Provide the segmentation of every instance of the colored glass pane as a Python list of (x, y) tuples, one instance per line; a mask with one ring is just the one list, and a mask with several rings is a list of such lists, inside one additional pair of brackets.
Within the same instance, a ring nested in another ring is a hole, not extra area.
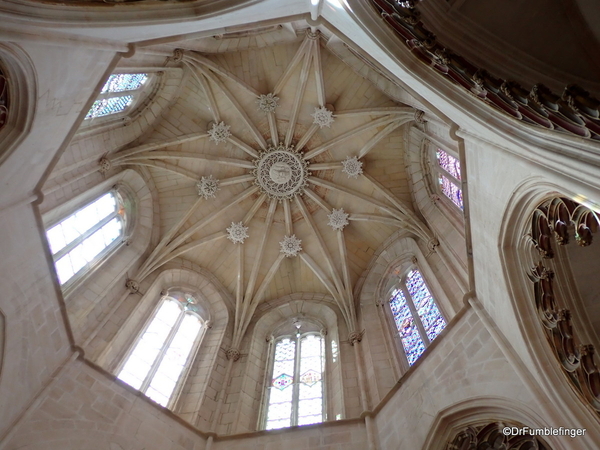
[(101, 90), (101, 94), (127, 91), (139, 89), (144, 84), (148, 78), (148, 74), (143, 73), (137, 74), (112, 74), (107, 81)]
[(443, 150), (437, 148), (436, 155), (439, 166), (456, 179), (461, 181), (460, 164), (459, 160), (455, 158)]
[[(323, 340), (321, 336), (311, 334), (300, 338), (298, 349), (295, 338), (284, 338), (278, 341), (275, 347), (273, 367), (273, 377), (269, 391), (269, 397), (267, 411), (266, 429), (271, 429), (322, 422), (323, 396)], [(300, 354), (295, 355), (297, 349)]]
[(451, 181), (444, 175), (439, 175), (439, 181), (440, 187), (445, 196), (446, 196), (457, 206), (462, 210), (463, 208), (463, 202), (462, 191)]
[(424, 351), (425, 345), (420, 335), (414, 319), (411, 313), (405, 297), (402, 291), (398, 289), (394, 291), (390, 300), (390, 305), (393, 315), (401, 340), (405, 352), (410, 366), (419, 358)]
[(158, 310), (139, 340), (119, 373), (118, 378), (135, 388), (140, 390), (153, 400), (163, 406), (167, 406), (183, 373), (202, 328), (202, 323), (198, 316), (186, 312), (177, 299), (167, 298)]
[(435, 339), (444, 328), (446, 323), (439, 310), (430, 292), (425, 283), (421, 274), (418, 270), (411, 270), (407, 276), (406, 283), (407, 289), (412, 297), (413, 303), (429, 340)]
[(108, 98), (96, 100), (86, 116), (86, 119), (100, 117), (121, 112), (125, 110), (133, 101), (133, 96), (129, 95)]

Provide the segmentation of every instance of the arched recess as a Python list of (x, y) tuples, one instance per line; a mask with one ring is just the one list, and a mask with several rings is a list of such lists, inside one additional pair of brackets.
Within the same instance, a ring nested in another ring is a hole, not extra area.
[[(428, 248), (426, 254), (415, 239), (400, 232), (389, 238), (375, 255), (364, 277), (364, 281), (357, 295), (360, 305), (361, 320), (365, 331), (363, 342), (366, 346), (364, 354), (370, 396), (374, 406), (381, 401), (408, 368), (400, 356), (403, 347), (397, 341), (397, 332), (393, 331), (387, 311), (384, 306), (389, 300), (388, 294), (395, 281), (394, 274), (398, 267), (408, 264), (415, 264), (421, 272), (444, 317), (449, 321), (458, 311), (460, 307), (459, 302), (464, 292), (458, 292), (456, 285), (450, 281), (451, 275), (437, 255)], [(384, 355), (379, 350), (382, 345), (387, 349)], [(376, 357), (385, 359), (374, 361)]]
[[(555, 355), (544, 329), (544, 325), (536, 304), (534, 286), (538, 264), (543, 261), (543, 256), (532, 243), (532, 217), (536, 208), (547, 200), (557, 197), (580, 199), (588, 197), (573, 192), (539, 177), (533, 177), (520, 184), (513, 193), (502, 221), (501, 231), (499, 237), (500, 255), (504, 276), (507, 281), (510, 301), (510, 305), (500, 305), (505, 309), (496, 311), (512, 322), (511, 330), (513, 345), (532, 374), (556, 410), (560, 412), (562, 426), (569, 425), (587, 428), (588, 433), (600, 431), (598, 415), (571, 381)], [(589, 188), (584, 187), (582, 192), (589, 192)], [(585, 440), (586, 436), (577, 439)], [(518, 327), (518, 332), (513, 331)]]
[(144, 178), (135, 170), (129, 169), (123, 171), (64, 203), (43, 215), (44, 223), (49, 225), (70, 214), (115, 186), (127, 192), (130, 203), (128, 210), (129, 218), (132, 222), (128, 229), (129, 237), (110, 253), (63, 291), (68, 314), (76, 341), (82, 342), (98, 324), (92, 320), (102, 315), (113, 298), (106, 294), (115, 291), (114, 287), (123, 285), (126, 272), (130, 270), (147, 250), (152, 238), (154, 223), (154, 203), (152, 193)]
[(193, 425), (205, 400), (205, 394), (208, 386), (220, 383), (220, 375), (216, 368), (222, 358), (219, 349), (228, 344), (227, 339), (229, 324), (231, 300), (223, 295), (221, 287), (215, 284), (209, 274), (180, 267), (165, 267), (149, 286), (141, 285), (145, 293), (128, 316), (114, 337), (97, 360), (93, 361), (114, 374), (153, 313), (163, 294), (171, 290), (182, 290), (191, 293), (204, 309), (208, 328), (194, 358), (175, 406), (174, 411)]
[(0, 128), (0, 165), (6, 160), (15, 148), (17, 148), (32, 126), (36, 105), (36, 76), (33, 64), (25, 53), (17, 46), (5, 43), (0, 43), (0, 71), (6, 77), (5, 94), (7, 109), (5, 123)]
[[(496, 397), (481, 397), (463, 401), (450, 406), (439, 412), (434, 421), (423, 446), (423, 450), (446, 450), (449, 442), (456, 434), (467, 426), (471, 425), (501, 422), (511, 426), (526, 426), (532, 429), (551, 427), (538, 413), (527, 406), (514, 401)], [(543, 436), (544, 441), (554, 450), (570, 450), (571, 447), (565, 447), (563, 438), (552, 436)]]
[[(259, 430), (263, 422), (265, 389), (268, 383), (268, 360), (271, 353), (272, 337), (279, 327), (296, 318), (305, 319), (315, 324), (322, 324), (325, 332), (325, 389), (326, 421), (335, 420), (346, 417), (344, 384), (342, 380), (342, 359), (348, 364), (347, 358), (353, 353), (340, 343), (340, 336), (347, 336), (348, 331), (339, 311), (332, 298), (328, 295), (307, 293), (298, 293), (265, 303), (259, 308), (247, 334), (247, 343), (242, 353), (244, 363), (240, 373), (233, 375), (239, 377), (239, 384), (232, 380), (232, 385), (240, 386), (239, 391), (233, 391), (229, 394), (239, 394), (238, 402), (227, 405), (234, 414), (231, 421), (221, 420), (221, 433), (228, 434)], [(223, 418), (227, 417), (227, 408), (223, 408)]]

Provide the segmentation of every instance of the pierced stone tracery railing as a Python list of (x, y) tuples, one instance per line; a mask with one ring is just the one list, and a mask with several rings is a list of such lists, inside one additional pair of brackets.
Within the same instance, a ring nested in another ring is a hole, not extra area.
[(370, 0), (387, 24), (395, 31), (399, 38), (412, 52), (415, 56), (445, 78), (462, 87), (477, 98), (520, 121), (550, 129), (557, 130), (600, 141), (600, 102), (579, 86), (568, 85), (561, 96), (555, 94), (542, 84), (535, 85), (529, 91), (514, 81), (500, 79), (474, 65), (437, 42), (436, 36), (424, 26), (420, 19), (420, 12), (415, 8), (416, 0)]
[(6, 125), (8, 118), (8, 109), (9, 105), (8, 90), (8, 81), (1, 68), (0, 69), (0, 131)]
[(523, 450), (550, 450), (550, 447), (536, 437), (526, 433), (513, 436), (503, 432), (507, 428), (515, 428), (521, 430), (525, 428), (523, 425), (513, 423), (499, 422), (494, 422), (488, 424), (474, 425), (468, 426), (456, 434), (454, 438), (446, 445), (445, 450), (463, 450), (486, 449)]
[(585, 247), (591, 245), (593, 236), (600, 226), (600, 219), (594, 211), (569, 199), (557, 197), (545, 202), (534, 211), (532, 218), (531, 243), (543, 258), (530, 272), (529, 277), (534, 284), (535, 299), (538, 315), (550, 344), (565, 373), (575, 388), (596, 411), (600, 414), (600, 371), (595, 362), (594, 356), (595, 350), (593, 345), (580, 345), (571, 320), (571, 312), (563, 306), (555, 291), (555, 275), (552, 269), (552, 261), (555, 255), (553, 241), (560, 245), (566, 245), (570, 239), (570, 235), (574, 232), (576, 244)]

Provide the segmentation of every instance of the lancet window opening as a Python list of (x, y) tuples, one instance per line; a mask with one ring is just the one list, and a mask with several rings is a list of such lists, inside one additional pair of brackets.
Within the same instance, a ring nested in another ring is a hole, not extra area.
[(121, 73), (119, 74), (113, 74), (109, 77), (85, 118), (86, 120), (117, 114), (125, 111), (131, 108), (139, 97), (144, 88), (148, 83), (150, 76), (146, 73)]
[(413, 365), (435, 338), (439, 335), (446, 325), (446, 321), (440, 311), (437, 304), (425, 282), (421, 273), (417, 268), (413, 267), (407, 271), (392, 290), (389, 299), (391, 314), (409, 365)]
[(117, 377), (134, 388), (140, 391), (160, 405), (173, 409), (179, 391), (206, 329), (206, 323), (201, 314), (201, 310), (195, 297), (188, 293), (172, 292), (162, 298), (150, 321), (139, 336), (118, 372)]
[(322, 335), (317, 332), (302, 333), (298, 332), (294, 335), (281, 336), (273, 341), (269, 383), (266, 392), (266, 411), (264, 422), (264, 429), (275, 429), (299, 425), (305, 425), (323, 422), (325, 413), (324, 395), (325, 363), (325, 341)]
[(454, 156), (450, 153), (440, 148), (436, 148), (435, 153), (435, 160), (433, 177), (439, 191), (453, 203), (460, 210), (464, 209), (461, 185), (461, 169), (459, 159)]
[(127, 218), (127, 213), (123, 197), (116, 189), (112, 189), (47, 229), (46, 233), (59, 281), (63, 287), (84, 273), (123, 241)]

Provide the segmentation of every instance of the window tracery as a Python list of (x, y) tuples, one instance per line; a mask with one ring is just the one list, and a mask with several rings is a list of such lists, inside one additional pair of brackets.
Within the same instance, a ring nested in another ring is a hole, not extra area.
[(147, 396), (159, 404), (166, 407), (172, 407), (176, 393), (185, 376), (186, 369), (200, 343), (206, 324), (201, 316), (202, 310), (197, 301), (190, 293), (172, 292), (163, 298), (152, 318), (136, 342), (118, 374), (117, 377), (134, 388), (139, 390)]
[(0, 131), (7, 122), (8, 118), (8, 109), (9, 105), (8, 90), (8, 81), (0, 66)]
[(413, 365), (429, 345), (441, 332), (446, 327), (446, 322), (437, 305), (419, 270), (413, 267), (402, 277), (399, 284), (392, 290), (389, 302), (391, 313), (409, 365)]
[(97, 198), (92, 202), (47, 229), (46, 233), (59, 281), (63, 287), (77, 276), (82, 274), (123, 240), (127, 216), (125, 204), (122, 196), (115, 188)]
[(437, 183), (440, 191), (460, 209), (464, 209), (461, 185), (461, 174), (460, 161), (449, 153), (437, 147), (436, 153), (436, 168)]
[(103, 87), (98, 97), (84, 119), (91, 119), (121, 113), (130, 107), (148, 81), (149, 77), (147, 73), (123, 73), (119, 74), (112, 74)]
[(320, 333), (310, 332), (301, 334), (298, 329), (296, 335), (281, 336), (275, 340), (271, 368), (271, 380), (267, 389), (265, 429), (275, 429), (299, 425), (304, 425), (323, 422), (324, 418), (324, 401), (323, 397), (324, 387), (324, 340)]
[(600, 371), (596, 362), (594, 345), (589, 344), (580, 345), (581, 331), (574, 326), (572, 312), (567, 307), (561, 288), (561, 280), (564, 284), (564, 267), (561, 263), (561, 259), (566, 259), (559, 254), (559, 247), (568, 245), (572, 234), (578, 247), (587, 247), (592, 244), (593, 236), (600, 227), (600, 218), (597, 212), (568, 198), (554, 197), (538, 206), (531, 217), (531, 234), (527, 236), (538, 263), (530, 269), (528, 276), (534, 285), (535, 304), (540, 321), (549, 343), (563, 371), (575, 389), (582, 394), (586, 401), (596, 412), (600, 414)]

